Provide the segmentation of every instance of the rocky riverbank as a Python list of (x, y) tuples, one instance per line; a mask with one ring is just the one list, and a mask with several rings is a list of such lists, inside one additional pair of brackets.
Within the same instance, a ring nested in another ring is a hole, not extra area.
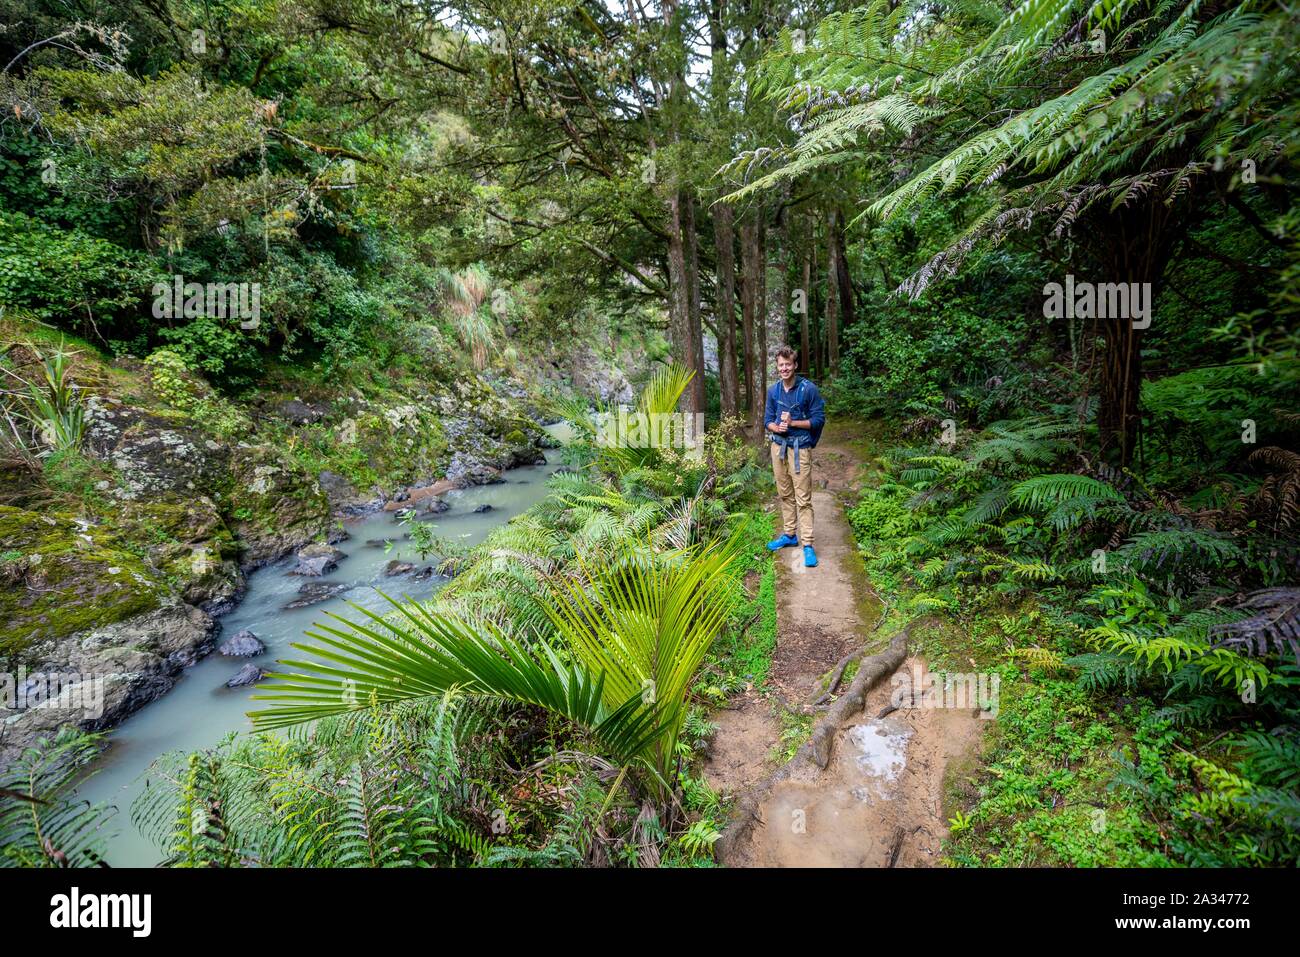
[(238, 405), (219, 398), (202, 380), (162, 360), (87, 363), (79, 370), (86, 420), (85, 453), (67, 467), (74, 490), (55, 501), (0, 505), (0, 650), (5, 664), (0, 686), (0, 767), (65, 723), (96, 731), (111, 727), (171, 688), (183, 669), (212, 651), (222, 615), (240, 601), (248, 572), (308, 545), (345, 538), (339, 517), (406, 501), (431, 509), (440, 491), (496, 482), (504, 469), (544, 461), (545, 432), (532, 393), (519, 382), (461, 375), (447, 383), (405, 384), (400, 396), (314, 389), (307, 394), (261, 393)]

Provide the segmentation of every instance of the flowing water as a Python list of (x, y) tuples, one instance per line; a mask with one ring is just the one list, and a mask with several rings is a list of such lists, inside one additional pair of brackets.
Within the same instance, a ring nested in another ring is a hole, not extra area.
[[(410, 575), (386, 577), (385, 564), (395, 559), (414, 563), (417, 569), (428, 565), (401, 538), (408, 531), (391, 513), (379, 513), (345, 521), (349, 539), (336, 544), (346, 555), (335, 571), (321, 578), (307, 579), (286, 574), (297, 562), (292, 556), (250, 574), (243, 602), (222, 618), (218, 642), (248, 628), (266, 645), (266, 653), (251, 659), (228, 658), (215, 652), (184, 672), (173, 689), (108, 733), (110, 748), (96, 761), (94, 773), (77, 788), (77, 797), (114, 806), (119, 810), (108, 822), (107, 861), (113, 866), (154, 866), (163, 855), (130, 821), (130, 804), (144, 790), (147, 766), (162, 753), (178, 749), (190, 751), (214, 746), (230, 732), (252, 729), (246, 712), (268, 704), (249, 700), (256, 686), (227, 690), (224, 683), (249, 662), (274, 671), (275, 660), (297, 653), (289, 645), (304, 638), (304, 631), (328, 612), (357, 616), (347, 602), (378, 610), (390, 607), (377, 588), (394, 598), (428, 599), (445, 580), (435, 575), (421, 582)], [(451, 510), (428, 519), (436, 536), (472, 545), (481, 541), (488, 532), (546, 496), (546, 479), (560, 465), (558, 451), (547, 451), (548, 464), (516, 468), (503, 473), (504, 483), (453, 491), (445, 496)], [(347, 590), (309, 607), (284, 611), (305, 581), (347, 585)], [(565, 437), (562, 425), (548, 429), (562, 441)], [(393, 539), (391, 548), (366, 542)], [(479, 505), (491, 505), (491, 511), (474, 513)]]

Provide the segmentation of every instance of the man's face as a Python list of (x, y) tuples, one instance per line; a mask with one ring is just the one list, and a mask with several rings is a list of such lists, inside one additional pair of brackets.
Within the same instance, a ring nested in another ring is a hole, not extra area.
[(784, 380), (791, 378), (795, 370), (795, 363), (793, 359), (782, 357), (777, 357), (776, 362), (776, 366), (779, 377)]

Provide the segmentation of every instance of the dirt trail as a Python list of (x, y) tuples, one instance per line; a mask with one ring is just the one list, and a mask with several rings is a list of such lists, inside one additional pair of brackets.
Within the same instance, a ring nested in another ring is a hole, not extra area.
[[(978, 750), (984, 723), (973, 709), (907, 708), (876, 718), (890, 703), (895, 683), (888, 677), (867, 694), (866, 707), (836, 730), (830, 760), (824, 770), (801, 755), (760, 798), (752, 828), (738, 828), (739, 836), (720, 843), (719, 860), (728, 866), (927, 866), (936, 862), (947, 827), (943, 806), (944, 775), (951, 764), (968, 761)], [(847, 426), (831, 424), (814, 454), (814, 509), (818, 567), (805, 569), (800, 548), (785, 549), (777, 554), (777, 642), (771, 670), (771, 696), (749, 692), (712, 718), (718, 727), (704, 772), (712, 787), (740, 797), (765, 788), (780, 765), (781, 710), (799, 710), (825, 686), (828, 675), (848, 653), (865, 647), (868, 652), (880, 651), (889, 641), (874, 634), (882, 609), (868, 582), (843, 508), (858, 485), (864, 454)], [(923, 659), (909, 656), (898, 670), (909, 675), (926, 667)], [(814, 709), (814, 722), (826, 711)]]

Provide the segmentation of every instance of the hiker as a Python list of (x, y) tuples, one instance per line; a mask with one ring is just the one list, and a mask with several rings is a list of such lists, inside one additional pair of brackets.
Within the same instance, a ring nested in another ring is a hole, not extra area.
[(817, 558), (814, 548), (814, 514), (812, 504), (812, 468), (811, 451), (818, 443), (825, 421), (824, 402), (815, 384), (796, 373), (796, 353), (790, 346), (782, 346), (776, 353), (776, 370), (780, 379), (768, 389), (764, 420), (783, 519), (783, 534), (766, 545), (772, 552), (802, 543), (805, 567), (816, 567)]

